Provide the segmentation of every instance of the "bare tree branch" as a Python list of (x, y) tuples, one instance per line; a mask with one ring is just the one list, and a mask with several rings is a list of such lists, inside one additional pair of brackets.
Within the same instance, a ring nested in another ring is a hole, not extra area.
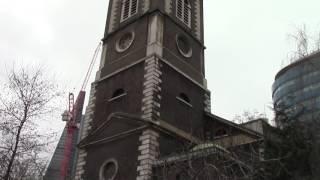
[(44, 76), (44, 70), (40, 68), (32, 69), (22, 67), (18, 69), (13, 68), (9, 73), (7, 82), (1, 85), (3, 92), (0, 96), (0, 147), (0, 175), (4, 180), (15, 179), (29, 179), (36, 178), (35, 173), (38, 173), (43, 170), (45, 163), (41, 161), (39, 154), (43, 151), (50, 141), (50, 134), (46, 135), (38, 133), (37, 125), (36, 121), (42, 118), (44, 119), (46, 114), (53, 111), (55, 99), (60, 96), (57, 86), (54, 82)]

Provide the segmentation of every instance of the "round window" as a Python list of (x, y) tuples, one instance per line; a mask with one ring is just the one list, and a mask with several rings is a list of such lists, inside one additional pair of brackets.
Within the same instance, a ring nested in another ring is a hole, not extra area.
[(177, 47), (179, 51), (183, 56), (188, 57), (188, 58), (192, 56), (192, 49), (188, 39), (186, 36), (179, 34), (176, 37), (176, 41)]
[(114, 180), (117, 174), (118, 170), (118, 165), (116, 160), (114, 159), (110, 159), (106, 161), (105, 161), (101, 167), (100, 168), (99, 176), (99, 180)]
[(134, 33), (132, 32), (128, 32), (124, 34), (118, 39), (118, 40), (116, 44), (116, 50), (119, 52), (123, 52), (128, 49), (131, 45), (134, 39)]

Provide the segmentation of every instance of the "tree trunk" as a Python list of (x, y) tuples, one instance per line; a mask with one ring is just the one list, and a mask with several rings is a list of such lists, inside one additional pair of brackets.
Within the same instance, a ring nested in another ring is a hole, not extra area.
[(4, 180), (9, 180), (11, 171), (12, 169), (13, 163), (17, 153), (18, 147), (19, 144), (21, 131), (26, 120), (27, 116), (27, 111), (26, 109), (28, 108), (25, 108), (25, 111), (23, 119), (20, 124), (18, 128), (18, 130), (15, 140), (16, 138), (16, 140), (12, 154), (10, 158), (10, 160), (7, 168), (6, 173), (4, 177)]

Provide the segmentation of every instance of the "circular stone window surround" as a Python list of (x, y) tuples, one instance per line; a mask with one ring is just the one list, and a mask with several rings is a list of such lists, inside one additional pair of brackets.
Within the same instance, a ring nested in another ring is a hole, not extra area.
[[(135, 33), (132, 31), (128, 32), (127, 32), (121, 35), (121, 36), (116, 42), (116, 48), (117, 52), (121, 52), (119, 53), (126, 51), (132, 44), (135, 38)], [(123, 44), (120, 44), (121, 43)]]
[[(117, 163), (116, 159), (112, 158), (107, 160), (102, 164), (102, 166), (100, 167), (99, 174), (99, 180), (114, 180), (118, 172), (118, 161)], [(114, 165), (114, 172), (110, 178), (106, 179), (105, 176), (105, 169), (107, 165), (108, 165), (110, 164)]]
[[(192, 55), (192, 48), (188, 39), (185, 35), (181, 34), (177, 34), (176, 37), (176, 44), (177, 48), (181, 55), (185, 56), (183, 57), (190, 58)], [(187, 49), (184, 48), (189, 48)], [(185, 44), (182, 44), (183, 43)]]

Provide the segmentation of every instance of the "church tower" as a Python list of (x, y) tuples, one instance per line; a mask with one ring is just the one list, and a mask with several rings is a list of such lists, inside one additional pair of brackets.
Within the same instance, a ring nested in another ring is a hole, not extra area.
[(210, 93), (207, 89), (204, 72), (203, 7), (203, 0), (110, 0), (103, 43), (103, 50), (99, 69), (96, 75), (96, 80), (92, 85), (89, 100), (81, 131), (81, 141), (78, 146), (79, 150), (75, 180), (147, 180), (152, 179), (152, 166), (155, 160), (179, 150), (185, 142), (198, 143), (204, 136), (204, 126), (203, 117), (205, 112), (210, 112)]

